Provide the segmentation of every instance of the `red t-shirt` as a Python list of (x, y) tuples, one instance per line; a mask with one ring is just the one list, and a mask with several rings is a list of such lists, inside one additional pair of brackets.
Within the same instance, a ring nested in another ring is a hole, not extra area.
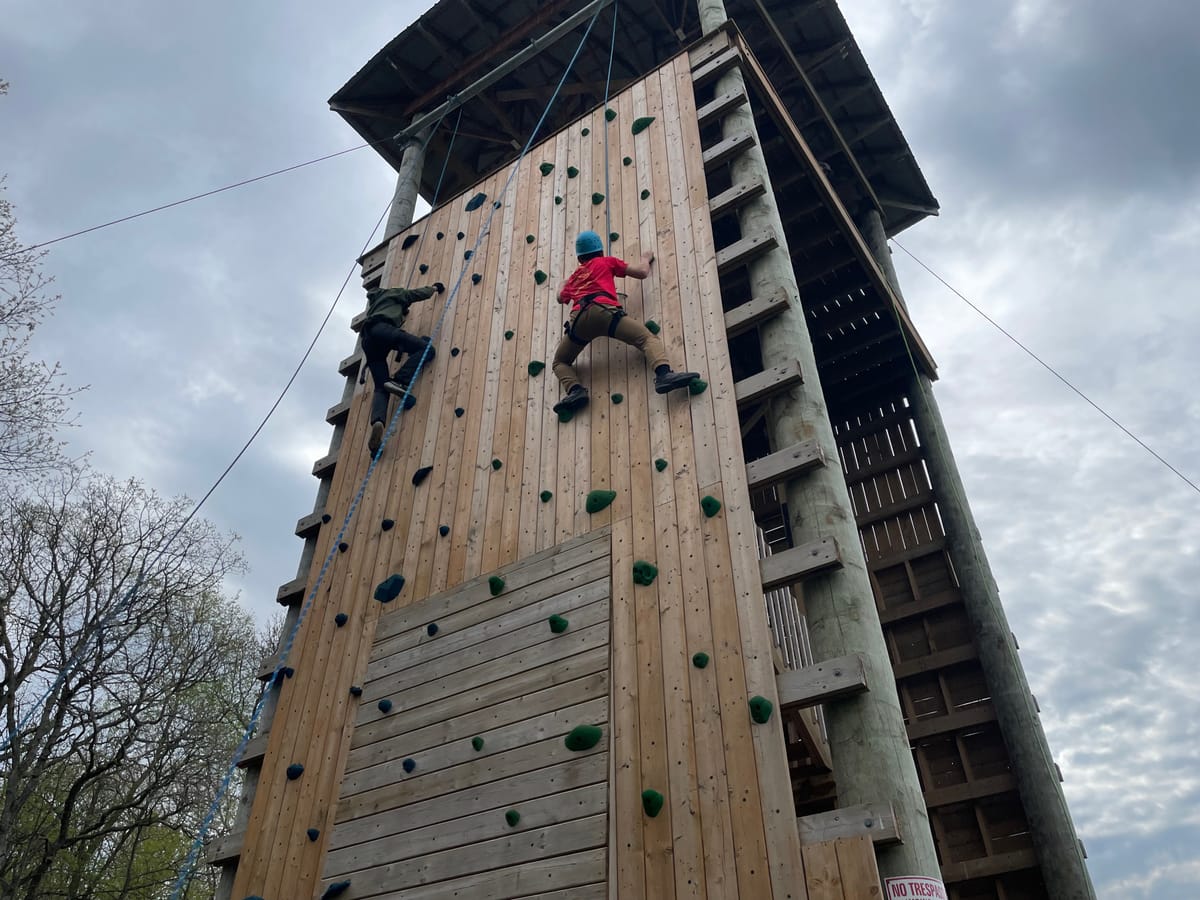
[(558, 295), (559, 302), (563, 304), (572, 303), (572, 313), (580, 308), (582, 299), (591, 295), (601, 295), (594, 297), (593, 302), (603, 305), (616, 306), (620, 305), (616, 295), (614, 277), (624, 277), (627, 270), (627, 263), (619, 258), (601, 256), (580, 264), (563, 286)]

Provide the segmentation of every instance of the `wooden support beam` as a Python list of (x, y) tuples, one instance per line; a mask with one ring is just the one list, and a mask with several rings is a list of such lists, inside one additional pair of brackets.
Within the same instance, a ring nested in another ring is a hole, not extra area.
[(352, 331), (360, 329), (362, 324), (366, 318), (366, 310), (364, 310), (352, 317), (351, 324)]
[(900, 453), (885, 457), (864, 466), (846, 476), (847, 485), (852, 486), (884, 473), (921, 461), (923, 457), (922, 448), (915, 447)]
[(720, 95), (697, 110), (698, 123), (701, 129), (714, 122), (719, 120), (731, 111), (738, 108), (746, 103), (748, 99), (744, 89), (739, 88)]
[(257, 735), (248, 742), (238, 763), (238, 767), (243, 769), (260, 768), (265, 757), (269, 738), (269, 732), (264, 732)]
[(917, 658), (896, 663), (893, 667), (893, 673), (896, 680), (943, 669), (964, 663), (978, 660), (979, 655), (975, 643), (971, 642), (964, 645), (937, 652)]
[(1003, 854), (960, 862), (944, 864), (941, 868), (942, 879), (947, 885), (978, 878), (990, 877), (1038, 867), (1037, 853), (1031, 849), (1024, 849)]
[(746, 475), (749, 489), (751, 493), (785, 482), (813, 469), (826, 466), (826, 460), (819, 443), (814, 440), (807, 440), (746, 464)]
[(709, 149), (703, 151), (702, 157), (705, 171), (709, 172), (756, 144), (756, 137), (750, 131), (744, 131), (733, 135), (721, 141)]
[(692, 75), (694, 88), (698, 89), (703, 87), (715, 80), (735, 66), (740, 64), (742, 58), (740, 50), (736, 47), (730, 47), (702, 65), (694, 69)]
[(990, 703), (984, 703), (973, 707), (946, 715), (925, 718), (909, 723), (907, 729), (910, 740), (916, 740), (989, 723), (996, 720), (996, 712)]
[(300, 577), (284, 584), (278, 589), (276, 599), (279, 604), (283, 606), (292, 606), (298, 604), (303, 598), (307, 582), (307, 577)]
[(773, 232), (765, 231), (741, 239), (717, 252), (718, 274), (723, 275), (732, 269), (744, 265), (768, 252), (778, 246), (778, 238)]
[(759, 402), (796, 385), (804, 383), (798, 360), (790, 363), (773, 367), (735, 383), (735, 394), (737, 406), (740, 407)]
[(352, 403), (353, 397), (344, 400), (328, 409), (325, 419), (331, 425), (343, 424), (347, 419)]
[(856, 524), (862, 527), (920, 508), (934, 502), (935, 497), (931, 491), (921, 491), (910, 496), (898, 499), (856, 516)]
[[(838, 332), (851, 325), (857, 325), (868, 320), (877, 320), (884, 311), (884, 307), (875, 294), (841, 292), (834, 297), (819, 304), (804, 304), (812, 314), (809, 319), (811, 330), (824, 335)], [(867, 287), (867, 283), (854, 279), (845, 279), (842, 284), (857, 283), (860, 290)]]
[(843, 567), (840, 552), (834, 540), (829, 537), (776, 553), (760, 561), (760, 572), (764, 591), (790, 586), (814, 575)]
[(894, 551), (876, 559), (868, 559), (870, 570), (876, 571), (908, 561), (934, 554), (941, 554), (945, 552), (946, 543), (944, 538), (937, 538), (928, 542)]
[(866, 835), (877, 845), (900, 843), (901, 839), (892, 805), (888, 803), (874, 803), (832, 810), (828, 812), (801, 817), (797, 821), (802, 845), (810, 845), (836, 839)]
[(716, 219), (721, 216), (735, 212), (751, 200), (761, 196), (765, 191), (765, 183), (761, 177), (756, 177), (750, 181), (737, 184), (709, 200), (710, 219)]
[(811, 707), (864, 692), (869, 689), (862, 659), (856, 654), (835, 659), (828, 660), (798, 669), (783, 672), (775, 677), (781, 709)]
[(335, 451), (316, 461), (313, 466), (312, 471), (313, 476), (322, 479), (327, 477), (331, 477), (337, 462), (338, 452)]
[(216, 866), (222, 866), (231, 865), (239, 859), (245, 836), (244, 831), (225, 835), (215, 840), (208, 850), (205, 857), (208, 864)]
[(311, 536), (315, 536), (319, 531), (322, 521), (323, 512), (314, 512), (300, 518), (297, 522), (295, 529), (295, 534), (300, 537), (306, 539)]
[(711, 34), (688, 50), (689, 66), (693, 72), (713, 59), (725, 53), (731, 46), (729, 34), (727, 30), (722, 29)]
[(348, 377), (356, 376), (363, 361), (362, 354), (357, 352), (345, 358), (338, 364), (338, 370), (339, 374)]
[(1016, 791), (1017, 787), (1016, 777), (1010, 773), (997, 775), (943, 788), (925, 791), (924, 795), (927, 807), (931, 809)]
[(724, 316), (727, 337), (731, 338), (750, 330), (784, 312), (788, 309), (789, 299), (781, 286), (772, 293), (763, 297), (754, 298), (726, 312)]

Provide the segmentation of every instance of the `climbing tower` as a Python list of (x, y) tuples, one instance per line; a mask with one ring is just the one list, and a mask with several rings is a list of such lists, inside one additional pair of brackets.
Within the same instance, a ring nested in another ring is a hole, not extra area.
[[(329, 103), (399, 171), (386, 239), (361, 259), (363, 287), (446, 284), (448, 291), (413, 307), (405, 329), (432, 337), (436, 351), (413, 385), (414, 404), (392, 401), (389, 433), (376, 461), (366, 450), (371, 389), (358, 348), (341, 363), (344, 395), (329, 411), (331, 451), (312, 468), (320, 483), (313, 512), (296, 523), (304, 547), (297, 576), (278, 590), (288, 615), (283, 646), (262, 668), (270, 703), (241, 761), (246, 775), (236, 827), (208, 847), (226, 897), (565, 898), (1092, 898), (1087, 870), (933, 397), (934, 359), (908, 316), (886, 242), (938, 207), (834, 2), (600, 0), (442, 0), (377, 54)], [(642, 356), (617, 342), (595, 341), (578, 360), (592, 403), (572, 417), (553, 413), (560, 389), (549, 367), (565, 321), (556, 291), (574, 266), (574, 236), (586, 228), (604, 234), (614, 256), (656, 255), (649, 279), (619, 282), (628, 314), (659, 328), (675, 367), (703, 373), (689, 390), (658, 396)], [(435, 208), (412, 222), (418, 193)]]

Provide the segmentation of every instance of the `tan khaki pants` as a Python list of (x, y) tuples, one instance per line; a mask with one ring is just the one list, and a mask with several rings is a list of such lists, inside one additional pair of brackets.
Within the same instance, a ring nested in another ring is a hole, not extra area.
[(645, 325), (622, 314), (613, 326), (615, 308), (592, 303), (572, 315), (570, 322), (571, 330), (563, 336), (555, 355), (552, 368), (561, 385), (563, 392), (567, 393), (580, 382), (577, 373), (572, 364), (591, 340), (602, 337), (610, 337), (637, 348), (645, 356), (652, 371), (669, 363), (662, 340), (647, 329)]

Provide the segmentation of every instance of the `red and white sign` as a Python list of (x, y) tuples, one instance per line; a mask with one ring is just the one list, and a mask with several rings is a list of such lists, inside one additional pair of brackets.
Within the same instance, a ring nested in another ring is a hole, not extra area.
[(948, 900), (946, 890), (942, 882), (936, 879), (920, 876), (897, 876), (886, 878), (885, 883), (885, 895), (888, 900)]

